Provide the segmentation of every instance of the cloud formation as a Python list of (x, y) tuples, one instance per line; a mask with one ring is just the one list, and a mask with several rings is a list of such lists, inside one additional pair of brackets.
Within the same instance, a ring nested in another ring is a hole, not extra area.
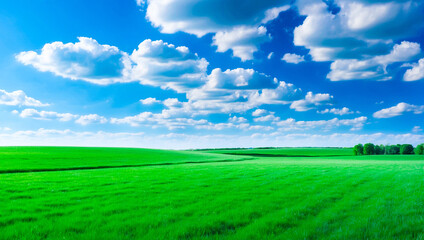
[(109, 122), (106, 118), (97, 114), (80, 115), (68, 113), (60, 113), (52, 111), (41, 111), (34, 109), (25, 109), (20, 112), (16, 110), (12, 113), (18, 114), (22, 118), (30, 118), (38, 120), (55, 120), (63, 122), (75, 121), (75, 123), (82, 125), (86, 125), (96, 123), (103, 124)]
[[(5, 146), (15, 145), (16, 146), (25, 145), (38, 146), (42, 145), (49, 146), (92, 146), (115, 147), (137, 147), (167, 149), (180, 149), (220, 147), (255, 147), (268, 146), (279, 147), (283, 146), (290, 147), (304, 146), (325, 147), (350, 147), (360, 142), (372, 142), (378, 144), (394, 144), (402, 142), (407, 142), (415, 145), (424, 142), (424, 135), (420, 134), (386, 134), (382, 133), (368, 134), (339, 133), (325, 134), (301, 133), (284, 133), (280, 132), (264, 133), (256, 133), (249, 135), (211, 134), (201, 136), (193, 134), (176, 134), (148, 135), (141, 132), (91, 132), (87, 131), (83, 132), (73, 131), (69, 129), (62, 130), (54, 129), (40, 129), (0, 133), (0, 145)], [(39, 141), (41, 137), (44, 141)]]
[(43, 103), (40, 101), (33, 98), (27, 96), (24, 91), (20, 90), (17, 90), (12, 92), (8, 92), (4, 90), (0, 89), (0, 105), (17, 106), (38, 107), (42, 107), (49, 106), (49, 104)]
[(412, 81), (423, 80), (424, 78), (424, 58), (418, 61), (418, 63), (412, 64), (410, 65), (411, 69), (409, 69), (405, 72), (404, 77), (403, 76), (404, 81)]
[(157, 103), (161, 103), (161, 101), (156, 99), (156, 98), (149, 97), (149, 98), (144, 99), (140, 99), (140, 102), (144, 105), (151, 105)]
[(175, 0), (166, 1), (158, 0), (150, 0), (147, 7), (146, 16), (149, 21), (163, 33), (175, 33), (181, 31), (201, 37), (209, 33), (213, 33), (214, 45), (218, 46), (217, 52), (224, 52), (231, 49), (234, 56), (240, 57), (243, 61), (253, 59), (253, 53), (258, 50), (259, 46), (270, 39), (267, 33), (266, 28), (262, 25), (278, 17), (279, 12), (286, 11), (289, 7), (290, 1), (286, 0), (262, 1), (219, 0), (206, 0), (202, 1), (192, 0), (188, 0), (183, 2)]
[(308, 130), (318, 128), (325, 131), (342, 126), (346, 126), (350, 127), (350, 130), (353, 131), (362, 129), (368, 118), (364, 116), (352, 119), (342, 119), (334, 118), (330, 120), (305, 121), (296, 121), (295, 119), (291, 118), (274, 123), (279, 127), (279, 131), (289, 131)]
[[(304, 22), (294, 30), (294, 45), (309, 48), (313, 61), (332, 61), (331, 72), (327, 77), (333, 81), (358, 79), (386, 80), (392, 78), (386, 71), (387, 65), (397, 62), (410, 61), (417, 49), (413, 43), (409, 43), (410, 52), (404, 48), (407, 44), (400, 44), (402, 48), (397, 49), (395, 43), (400, 40), (414, 36), (423, 29), (424, 17), (422, 13), (424, 9), (424, 3), (418, 0), (402, 1), (384, 1), (346, 0), (325, 1), (315, 0), (300, 0), (295, 2), (300, 14), (306, 16)], [(402, 53), (395, 52), (402, 49)]]
[(419, 106), (401, 102), (395, 106), (377, 111), (373, 115), (374, 118), (390, 118), (402, 115), (407, 112), (412, 112), (415, 114), (422, 114), (424, 111), (424, 104), (423, 106)]
[(75, 80), (79, 79), (98, 84), (108, 84), (122, 81), (126, 74), (126, 70), (130, 65), (127, 54), (121, 51), (117, 47), (106, 45), (102, 45), (92, 38), (82, 37), (78, 37), (79, 42), (75, 43), (69, 43), (65, 44), (61, 42), (56, 42), (45, 44), (39, 54), (34, 51), (21, 52), (15, 57), (18, 61), (26, 65), (31, 65), (38, 70), (42, 72), (51, 72), (58, 76)]
[(295, 54), (290, 53), (286, 53), (281, 60), (286, 62), (289, 63), (297, 64), (301, 62), (304, 62), (305, 61), (304, 56), (302, 56)]
[(45, 44), (39, 54), (33, 51), (21, 52), (15, 57), (18, 61), (26, 65), (30, 65), (43, 72), (50, 72), (62, 77), (74, 80), (83, 80), (95, 84), (106, 85), (114, 83), (139, 82), (144, 85), (149, 85), (159, 87), (166, 89), (172, 89), (179, 92), (202, 85), (206, 76), (207, 61), (190, 52), (188, 48), (183, 46), (177, 47), (159, 40), (155, 41), (148, 39), (143, 41), (134, 52), (130, 54), (120, 51), (117, 47), (106, 45), (102, 45), (92, 38), (79, 37), (77, 43), (67, 43), (57, 42)]
[(387, 71), (387, 66), (394, 63), (409, 61), (418, 55), (421, 51), (419, 44), (404, 41), (400, 44), (396, 44), (388, 55), (380, 55), (366, 60), (348, 59), (334, 61), (331, 65), (331, 72), (327, 76), (328, 79), (335, 81), (359, 79), (374, 80), (388, 80), (392, 78), (390, 74)]
[(318, 106), (324, 105), (326, 104), (330, 104), (333, 97), (329, 94), (321, 94), (323, 93), (313, 94), (312, 92), (308, 92), (304, 99), (298, 100), (291, 103), (290, 108), (300, 112), (307, 111), (315, 108)]
[(319, 111), (316, 112), (320, 114), (330, 113), (342, 116), (343, 115), (351, 114), (355, 113), (348, 108), (346, 107), (342, 107), (344, 108), (338, 109), (339, 108), (326, 109)]

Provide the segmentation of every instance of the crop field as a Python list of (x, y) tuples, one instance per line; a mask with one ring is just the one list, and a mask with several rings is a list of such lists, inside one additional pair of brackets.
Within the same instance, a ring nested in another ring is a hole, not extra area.
[(230, 150), (180, 151), (112, 148), (0, 147), (0, 239), (424, 239), (424, 155), (352, 156), (352, 149), (321, 148), (242, 149)]

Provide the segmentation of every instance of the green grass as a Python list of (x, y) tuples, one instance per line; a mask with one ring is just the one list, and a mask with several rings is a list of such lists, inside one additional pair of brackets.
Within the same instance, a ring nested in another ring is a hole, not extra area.
[(241, 157), (220, 155), (211, 153), (207, 153), (165, 150), (145, 149), (123, 148), (109, 148), (55, 147), (0, 147), (0, 173), (5, 172), (27, 171), (67, 169), (94, 168), (128, 166), (150, 165), (167, 164), (178, 164), (190, 162), (221, 161), (244, 159)]
[(204, 152), (212, 153), (216, 153), (236, 155), (245, 155), (262, 156), (266, 156), (270, 155), (280, 157), (322, 157), (345, 156), (353, 156), (353, 148), (279, 148), (265, 149), (261, 149), (255, 148), (257, 149), (229, 149), (205, 150)]
[[(33, 164), (36, 168), (48, 166), (51, 171), (0, 174), (0, 239), (215, 239), (424, 239), (424, 156), (367, 156), (307, 157), (303, 154), (299, 157), (264, 157), (221, 155), (188, 151), (169, 151), (138, 149), (45, 148), (15, 148), (15, 153), (9, 148), (0, 148), (0, 169), (4, 169), (2, 163), (8, 163), (9, 169), (17, 169), (5, 156), (12, 156), (16, 161), (27, 153), (25, 162)], [(101, 169), (56, 171), (55, 162), (62, 167), (64, 162), (59, 159), (66, 156), (75, 156), (66, 160), (66, 167), (72, 166), (74, 160), (79, 167), (85, 159), (92, 159), (88, 162), (97, 166), (97, 162), (118, 166), (120, 157), (127, 156), (126, 160), (135, 165), (144, 163), (173, 162), (174, 158), (181, 164)], [(162, 157), (160, 161), (149, 153)], [(24, 166), (30, 170), (35, 167)], [(42, 163), (47, 158), (48, 164)]]

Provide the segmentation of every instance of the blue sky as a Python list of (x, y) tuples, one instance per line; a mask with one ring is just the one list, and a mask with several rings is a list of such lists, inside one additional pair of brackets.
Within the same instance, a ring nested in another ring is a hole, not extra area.
[(0, 14), (0, 145), (64, 145), (148, 147), (159, 148), (257, 147), (262, 146), (350, 146), (359, 142), (392, 143), (424, 143), (424, 53), (424, 2), (416, 0), (389, 1), (345, 0), (324, 1), (318, 0), (264, 0), (260, 1), (224, 0), (162, 0), (44, 1), (18, 0), (2, 3)]

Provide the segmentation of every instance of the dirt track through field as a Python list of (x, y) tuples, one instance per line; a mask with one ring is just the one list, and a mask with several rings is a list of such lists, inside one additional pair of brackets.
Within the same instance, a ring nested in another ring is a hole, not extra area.
[(252, 160), (255, 160), (255, 158), (245, 158), (241, 159), (231, 159), (211, 161), (192, 161), (172, 163), (158, 163), (142, 164), (128, 165), (106, 166), (95, 166), (79, 167), (63, 168), (41, 169), (23, 169), (13, 170), (15, 169), (7, 170), (0, 170), (0, 174), (12, 174), (23, 173), (46, 172), (66, 171), (85, 170), (105, 169), (120, 168), (131, 168), (140, 167), (163, 166), (177, 165), (194, 164), (198, 164), (217, 163), (236, 162), (240, 162)]

